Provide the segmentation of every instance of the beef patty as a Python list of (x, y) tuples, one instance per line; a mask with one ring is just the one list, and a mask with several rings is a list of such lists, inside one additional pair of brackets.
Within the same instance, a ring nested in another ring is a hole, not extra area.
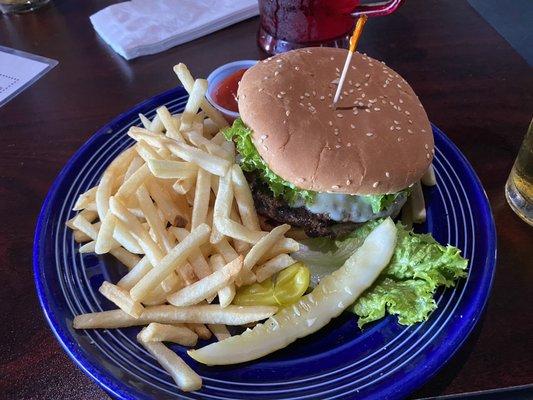
[(302, 228), (309, 237), (321, 237), (325, 236), (333, 238), (340, 236), (351, 231), (356, 228), (358, 224), (352, 222), (340, 223), (329, 218), (324, 214), (314, 214), (304, 207), (290, 207), (282, 198), (275, 198), (269, 188), (259, 179), (252, 173), (247, 173), (246, 177), (249, 181), (257, 212), (268, 219), (268, 224), (275, 225), (286, 223), (294, 227)]

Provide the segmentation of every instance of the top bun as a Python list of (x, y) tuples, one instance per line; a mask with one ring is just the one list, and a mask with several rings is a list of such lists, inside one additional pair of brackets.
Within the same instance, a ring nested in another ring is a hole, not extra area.
[(431, 126), (424, 108), (408, 83), (394, 71), (381, 62), (359, 53), (354, 54), (345, 81), (341, 98), (334, 110), (332, 102), (347, 53), (344, 49), (319, 47), (295, 50), (275, 56), (258, 63), (244, 74), (238, 89), (239, 112), (244, 123), (253, 130), (253, 141), (259, 153), (271, 169), (281, 177), (302, 189), (360, 195), (395, 193), (418, 181), (433, 160), (434, 148)]

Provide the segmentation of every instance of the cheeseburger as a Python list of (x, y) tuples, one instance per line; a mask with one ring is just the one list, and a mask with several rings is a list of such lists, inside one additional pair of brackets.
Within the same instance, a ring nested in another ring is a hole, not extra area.
[(260, 62), (248, 70), (241, 79), (238, 91), (238, 102), (240, 117), (224, 134), (235, 141), (241, 165), (250, 183), (257, 211), (271, 223), (285, 223), (302, 228), (310, 236), (334, 236), (353, 228), (357, 224), (381, 217), (397, 215), (410, 193), (410, 187), (419, 180), (431, 164), (434, 152), (434, 145), (431, 127), (426, 113), (414, 91), (402, 77), (383, 63), (360, 53), (354, 53), (339, 102), (333, 106), (333, 98), (348, 51), (334, 48), (306, 48), (281, 54)]

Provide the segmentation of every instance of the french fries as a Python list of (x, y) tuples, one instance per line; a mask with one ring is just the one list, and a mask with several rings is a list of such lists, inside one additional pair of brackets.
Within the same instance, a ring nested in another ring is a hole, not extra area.
[(269, 278), (276, 273), (286, 268), (295, 263), (295, 260), (287, 254), (279, 254), (256, 269), (255, 274), (258, 282), (260, 283)]
[(158, 107), (152, 120), (139, 113), (141, 126), (131, 127), (127, 133), (136, 143), (118, 155), (105, 170), (97, 185), (80, 194), (73, 208), (77, 214), (65, 223), (73, 232), (73, 240), (80, 244), (79, 253), (111, 254), (130, 269), (118, 282), (103, 281), (99, 293), (117, 306), (115, 310), (79, 315), (73, 319), (74, 329), (106, 329), (144, 326), (137, 337), (139, 343), (147, 349), (184, 391), (200, 389), (201, 380), (184, 361), (161, 342), (170, 342), (189, 347), (196, 346), (198, 339), (209, 339), (214, 335), (220, 342), (231, 336), (226, 326), (247, 326), (270, 317), (277, 311), (276, 307), (232, 305), (237, 287), (266, 279), (294, 262), (288, 254), (298, 250), (298, 242), (285, 237), (290, 226), (284, 225), (267, 232), (261, 230), (251, 191), (242, 170), (236, 163), (234, 143), (226, 140), (221, 130), (228, 126), (224, 118), (206, 99), (207, 80), (194, 79), (183, 63), (173, 68), (190, 96), (183, 113), (173, 114), (164, 106)]
[(425, 222), (426, 218), (426, 211), (424, 198), (422, 190), (421, 184), (422, 183), (418, 182), (413, 185), (412, 192), (410, 197), (410, 201), (412, 221), (415, 223), (421, 223)]
[(140, 301), (144, 297), (160, 283), (178, 266), (190, 255), (192, 251), (207, 241), (209, 235), (210, 229), (206, 224), (202, 224), (194, 230), (181, 242), (174, 247), (160, 262), (156, 263), (153, 267), (130, 291), (132, 298)]
[(219, 342), (220, 341), (229, 338), (231, 335), (226, 326), (225, 325), (217, 324), (208, 324), (208, 327), (215, 336)]
[(143, 342), (141, 332), (137, 338), (138, 340), (145, 348), (171, 376), (181, 390), (186, 391), (192, 391), (200, 389), (202, 384), (201, 377), (197, 374), (175, 353), (160, 342)]
[(133, 300), (129, 295), (128, 291), (121, 288), (106, 281), (104, 281), (100, 287), (99, 290), (100, 293), (109, 300), (116, 304), (119, 308), (133, 317), (138, 318), (141, 314), (144, 308), (140, 303)]
[(169, 324), (184, 323), (200, 323), (234, 325), (241, 325), (265, 319), (271, 316), (277, 311), (277, 307), (267, 306), (239, 306), (231, 305), (223, 309), (218, 305), (198, 305), (186, 307), (177, 307), (170, 305), (161, 305), (159, 306), (145, 307), (144, 310), (138, 318), (132, 316), (119, 309), (115, 310), (91, 313), (79, 315), (74, 318), (73, 325), (74, 329), (109, 329), (145, 325), (154, 322)]
[[(218, 290), (218, 298), (220, 306), (223, 308), (227, 307), (230, 304), (234, 297), (236, 292), (235, 286), (233, 283), (229, 283), (223, 287)], [(210, 259), (210, 264), (213, 271), (218, 271), (224, 268), (224, 258), (218, 254), (213, 254)], [(236, 260), (238, 256), (232, 259)], [(232, 262), (233, 261), (229, 261), (228, 264)]]
[(190, 130), (193, 124), (194, 118), (199, 109), (207, 91), (207, 87), (208, 83), (206, 79), (196, 79), (194, 83), (190, 92), (189, 99), (187, 103), (184, 111), (181, 118), (180, 132), (184, 132)]
[(185, 287), (167, 298), (168, 302), (176, 306), (187, 306), (196, 304), (216, 294), (221, 289), (229, 284), (239, 272), (243, 265), (243, 256), (239, 257), (222, 268), (217, 270), (210, 275), (190, 285)]
[(184, 346), (191, 347), (196, 345), (198, 339), (198, 335), (190, 329), (184, 325), (173, 325), (154, 323), (150, 323), (147, 327), (143, 329), (139, 335), (140, 339), (144, 342), (161, 342), (165, 341), (170, 342), (177, 343)]

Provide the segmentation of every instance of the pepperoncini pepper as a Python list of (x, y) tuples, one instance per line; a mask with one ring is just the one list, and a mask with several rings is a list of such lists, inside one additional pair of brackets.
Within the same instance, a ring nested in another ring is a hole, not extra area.
[(292, 304), (299, 300), (301, 296), (305, 293), (309, 285), (310, 277), (310, 270), (301, 262), (297, 262), (282, 271), (274, 278), (270, 278), (262, 282), (242, 287), (238, 290), (232, 304), (241, 305), (259, 305), (284, 306)]

